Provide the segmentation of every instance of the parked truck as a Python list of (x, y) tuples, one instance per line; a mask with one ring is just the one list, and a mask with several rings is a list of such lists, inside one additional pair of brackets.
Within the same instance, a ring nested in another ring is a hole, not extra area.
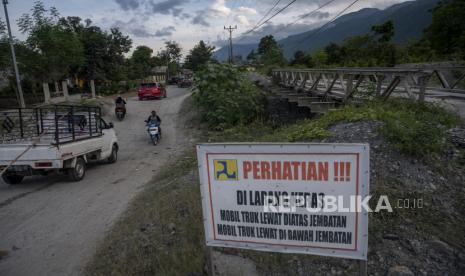
[(67, 174), (75, 181), (79, 181), (84, 178), (87, 164), (93, 161), (106, 161), (110, 163), (116, 162), (119, 147), (116, 135), (112, 123), (108, 123), (103, 120), (100, 107), (90, 106), (56, 105), (47, 107), (31, 108), (19, 108), (0, 111), (0, 173), (4, 181), (10, 184), (19, 184), (25, 176), (39, 175), (46, 175), (51, 172), (59, 172)]

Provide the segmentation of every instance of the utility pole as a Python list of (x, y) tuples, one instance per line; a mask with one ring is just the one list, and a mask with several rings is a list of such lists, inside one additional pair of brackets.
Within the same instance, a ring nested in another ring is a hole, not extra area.
[(17, 99), (19, 104), (21, 108), (25, 108), (25, 103), (22, 90), (18, 67), (17, 65), (13, 38), (10, 25), (7, 7), (8, 1), (9, 0), (3, 0), (3, 4), (4, 8), (6, 22), (9, 36), (9, 39), (11, 51), (13, 65), (15, 73), (17, 85)]
[(237, 24), (234, 28), (230, 26), (229, 27), (225, 27), (224, 25), (224, 29), (229, 31), (230, 36), (229, 37), (229, 41), (230, 45), (229, 50), (229, 63), (232, 64), (233, 62), (233, 51), (232, 36), (232, 32), (237, 29)]

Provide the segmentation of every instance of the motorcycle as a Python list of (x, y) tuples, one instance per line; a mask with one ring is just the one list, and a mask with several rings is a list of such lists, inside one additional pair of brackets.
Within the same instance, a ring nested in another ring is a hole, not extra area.
[(115, 109), (115, 114), (118, 120), (121, 121), (123, 120), (126, 112), (125, 108), (121, 106), (117, 106)]
[(147, 130), (149, 134), (151, 141), (154, 145), (157, 145), (159, 140), (161, 139), (160, 123), (156, 122), (147, 122), (146, 120), (147, 124)]

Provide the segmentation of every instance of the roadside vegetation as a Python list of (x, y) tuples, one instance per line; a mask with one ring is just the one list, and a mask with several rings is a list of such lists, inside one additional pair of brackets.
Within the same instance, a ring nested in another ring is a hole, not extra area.
[(216, 130), (220, 130), (240, 124), (247, 124), (263, 114), (265, 100), (261, 91), (253, 85), (247, 75), (236, 67), (224, 64), (208, 64), (196, 73), (196, 91), (193, 97), (201, 111), (201, 115), (203, 122), (207, 123), (209, 127)]

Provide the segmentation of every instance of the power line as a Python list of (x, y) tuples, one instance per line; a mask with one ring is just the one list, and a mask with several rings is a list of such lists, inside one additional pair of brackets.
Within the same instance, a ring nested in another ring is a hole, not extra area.
[(321, 29), (322, 30), (327, 26), (332, 23), (341, 15), (349, 9), (355, 4), (361, 0), (355, 0), (340, 12), (332, 19), (317, 29), (316, 31), (312, 32), (309, 36), (304, 38), (297, 43), (297, 47), (298, 46), (305, 41), (311, 38), (320, 33)]
[(301, 20), (313, 14), (323, 8), (335, 1), (337, 0), (331, 0), (329, 1), (315, 9), (308, 13), (301, 15), (294, 21), (290, 23), (285, 26), (274, 31), (276, 33), (277, 33), (287, 28)]
[(266, 20), (257, 26), (256, 26), (250, 30), (245, 33), (246, 34), (250, 33), (254, 31), (258, 28), (262, 26), (268, 22), (273, 18), (286, 9), (295, 2), (298, 0), (293, 0), (290, 2), (285, 6), (279, 10)]
[(273, 7), (269, 9), (263, 17), (258, 21), (257, 22), (253, 28), (251, 29), (253, 29), (261, 23), (262, 21), (263, 20), (271, 13), (280, 2), (282, 0), (278, 0), (273, 6)]
[[(299, 21), (313, 14), (318, 11), (327, 6), (337, 0), (329, 0), (329, 1), (320, 6), (313, 10), (305, 14), (301, 15), (294, 21), (290, 23), (285, 26), (274, 31), (276, 33), (277, 33), (289, 27)], [(238, 41), (245, 39), (244, 35), (247, 33), (244, 33), (240, 38)]]

